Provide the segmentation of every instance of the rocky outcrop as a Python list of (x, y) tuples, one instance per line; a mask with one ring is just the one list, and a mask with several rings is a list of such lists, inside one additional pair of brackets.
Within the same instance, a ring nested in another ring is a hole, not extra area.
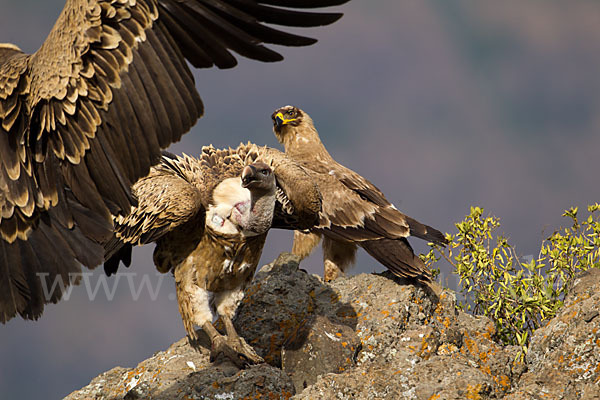
[(596, 399), (600, 389), (600, 270), (589, 271), (578, 279), (560, 315), (534, 334), (525, 362), (516, 362), (519, 349), (514, 346), (502, 346), (494, 341), (494, 325), (486, 317), (476, 317), (456, 310), (454, 293), (446, 290), (438, 301), (425, 291), (389, 274), (362, 274), (337, 280), (330, 284), (299, 269), (297, 260), (289, 254), (283, 254), (275, 262), (262, 268), (249, 288), (234, 321), (239, 332), (267, 362), (241, 371), (228, 362), (210, 365), (206, 340), (202, 341), (199, 350), (192, 349), (185, 338), (133, 368), (115, 368), (97, 377), (86, 387), (69, 395), (68, 399), (396, 399)]
[(527, 372), (523, 375), (514, 391), (507, 399), (516, 400), (525, 398), (532, 399), (600, 399), (600, 269), (591, 269), (579, 275), (559, 314), (544, 327), (537, 330), (532, 338), (526, 358)]

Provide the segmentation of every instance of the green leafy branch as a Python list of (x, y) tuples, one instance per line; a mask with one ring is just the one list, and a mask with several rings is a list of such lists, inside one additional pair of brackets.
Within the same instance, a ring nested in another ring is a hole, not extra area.
[(452, 265), (460, 279), (461, 291), (466, 299), (458, 304), (464, 310), (489, 317), (496, 325), (497, 338), (504, 343), (520, 345), (524, 356), (532, 333), (546, 321), (554, 317), (563, 303), (564, 297), (572, 287), (575, 276), (578, 272), (600, 267), (600, 224), (599, 217), (600, 203), (588, 207), (589, 217), (580, 221), (577, 206), (568, 210), (562, 215), (570, 219), (570, 226), (556, 231), (542, 243), (538, 256), (528, 261), (521, 260), (506, 237), (494, 236), (494, 232), (500, 225), (499, 218), (492, 216), (484, 216), (482, 207), (471, 207), (470, 214), (462, 221), (456, 224), (458, 231), (455, 235), (446, 234), (449, 244), (445, 248), (431, 244), (430, 253), (421, 256), (424, 262), (430, 267), (442, 257)]

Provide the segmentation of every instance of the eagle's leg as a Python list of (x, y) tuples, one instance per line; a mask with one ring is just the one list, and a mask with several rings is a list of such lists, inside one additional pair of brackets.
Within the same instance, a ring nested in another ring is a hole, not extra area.
[(299, 256), (301, 260), (309, 256), (314, 248), (318, 245), (321, 239), (321, 234), (312, 232), (306, 233), (299, 231), (294, 231), (294, 238), (292, 250), (292, 254)]
[(345, 270), (352, 264), (354, 263), (357, 246), (353, 243), (349, 242), (337, 241), (324, 236), (323, 241), (324, 276), (324, 280), (327, 282), (331, 281), (344, 274)]
[(243, 297), (243, 287), (239, 288), (227, 291), (220, 292), (215, 294), (215, 303), (216, 309), (224, 324), (227, 335), (223, 344), (219, 343), (220, 348), (213, 347), (213, 351), (218, 351), (222, 352), (240, 367), (250, 364), (256, 364), (265, 362), (255, 351), (237, 332), (233, 324), (232, 319), (239, 303)]

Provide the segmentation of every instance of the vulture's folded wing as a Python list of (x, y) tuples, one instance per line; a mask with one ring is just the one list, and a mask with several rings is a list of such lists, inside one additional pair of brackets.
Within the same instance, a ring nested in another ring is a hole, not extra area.
[(197, 160), (187, 156), (181, 157), (162, 156), (160, 163), (152, 168), (147, 176), (139, 180), (133, 185), (132, 190), (137, 202), (126, 215), (118, 215), (114, 217), (114, 236), (104, 244), (105, 250), (105, 272), (109, 275), (116, 272), (121, 261), (128, 267), (131, 260), (131, 246), (141, 245), (156, 241), (168, 233), (190, 223), (201, 227), (204, 223), (204, 213), (207, 206), (203, 201), (206, 197), (202, 187), (197, 184), (203, 180), (202, 172)]

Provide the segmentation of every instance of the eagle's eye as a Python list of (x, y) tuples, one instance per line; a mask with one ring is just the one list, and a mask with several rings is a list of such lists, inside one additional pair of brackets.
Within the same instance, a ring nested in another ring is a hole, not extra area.
[(292, 109), (287, 112), (287, 113), (291, 118), (295, 118), (296, 117), (296, 113), (295, 110)]
[(264, 175), (268, 175), (269, 174), (269, 170), (267, 169), (264, 169), (260, 170), (260, 173)]

